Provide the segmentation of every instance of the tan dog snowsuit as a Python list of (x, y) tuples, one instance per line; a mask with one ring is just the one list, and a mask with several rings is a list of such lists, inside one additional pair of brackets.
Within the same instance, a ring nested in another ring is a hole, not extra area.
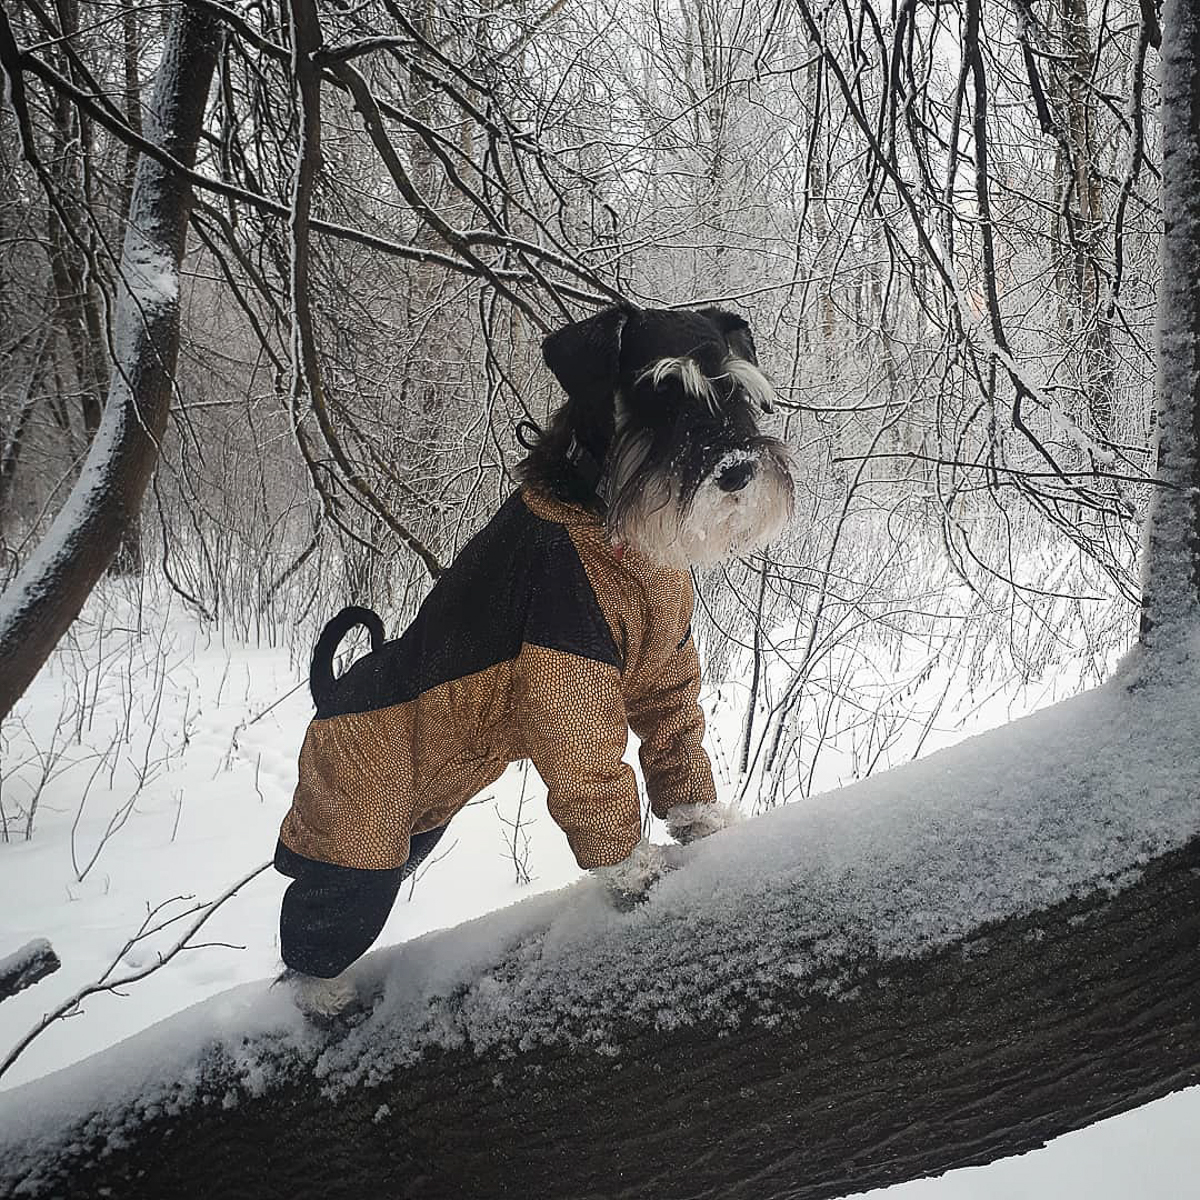
[(701, 744), (705, 721), (698, 705), (700, 669), (690, 630), (694, 594), (688, 572), (660, 566), (611, 544), (601, 517), (525, 487), (511, 497), (436, 583), (405, 635), (359, 660), (340, 678), (307, 730), (292, 807), (282, 825), (277, 866), (298, 878), (310, 863), (351, 872), (396, 872), (409, 858), (410, 836), (439, 829), (513, 761), (529, 757), (546, 784), (551, 815), (565, 832), (580, 867), (590, 868), (623, 861), (640, 839), (641, 815), (633, 770), (622, 761), (630, 728), (641, 740), (640, 756), (652, 810), (662, 818), (673, 805), (715, 800), (710, 764)]

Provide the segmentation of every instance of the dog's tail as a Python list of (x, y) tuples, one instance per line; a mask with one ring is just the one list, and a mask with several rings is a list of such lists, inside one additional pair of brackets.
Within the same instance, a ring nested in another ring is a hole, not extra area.
[(309, 675), (310, 689), (314, 703), (320, 709), (330, 696), (334, 685), (333, 659), (339, 644), (349, 630), (359, 625), (366, 627), (370, 636), (372, 651), (377, 650), (385, 641), (383, 622), (377, 613), (364, 607), (352, 606), (343, 609), (326, 624), (313, 650)]

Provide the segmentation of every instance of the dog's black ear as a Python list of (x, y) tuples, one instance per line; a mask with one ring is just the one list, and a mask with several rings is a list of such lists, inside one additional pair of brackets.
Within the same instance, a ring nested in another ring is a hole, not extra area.
[(618, 381), (622, 332), (630, 313), (622, 308), (609, 308), (587, 319), (573, 323), (548, 336), (541, 345), (545, 362), (569, 397), (590, 405), (608, 403), (611, 399)]
[(758, 362), (755, 345), (748, 322), (738, 314), (718, 308), (707, 308), (699, 311), (720, 328), (731, 350), (737, 355), (757, 366)]

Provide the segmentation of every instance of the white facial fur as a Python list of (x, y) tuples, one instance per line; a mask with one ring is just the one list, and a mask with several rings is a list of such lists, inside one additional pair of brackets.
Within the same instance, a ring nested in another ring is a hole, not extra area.
[(760, 369), (746, 359), (731, 355), (723, 363), (723, 374), (733, 378), (755, 405), (765, 412), (772, 412), (776, 396), (773, 387)]
[[(618, 505), (613, 536), (657, 562), (670, 567), (711, 566), (731, 556), (760, 547), (776, 536), (791, 516), (793, 489), (785, 450), (777, 444), (728, 452), (713, 465), (687, 504), (683, 504), (678, 481), (665, 471), (651, 475), (627, 504)], [(651, 449), (651, 434), (629, 430), (627, 413), (619, 393), (616, 399), (616, 436), (610, 468), (610, 495), (619, 496), (644, 465)], [(656, 385), (670, 376), (679, 378), (685, 390), (716, 413), (720, 403), (719, 391), (691, 358), (662, 358), (640, 376)], [(746, 360), (731, 355), (723, 364), (723, 375), (731, 376), (756, 406), (769, 411), (775, 392), (761, 371)], [(725, 471), (744, 462), (752, 462), (755, 469), (748, 483), (738, 491), (724, 491), (715, 481)]]
[[(684, 512), (668, 478), (655, 475), (640, 492), (634, 504), (625, 510), (615, 534), (622, 541), (662, 565), (679, 568), (711, 566), (731, 556), (758, 548), (776, 537), (792, 513), (791, 479), (773, 451), (733, 451), (720, 460), (703, 480)], [(731, 492), (721, 489), (716, 481), (721, 472), (746, 460), (754, 461), (756, 471), (744, 488)], [(640, 465), (644, 450), (630, 454)]]
[(665, 378), (675, 377), (679, 378), (685, 392), (697, 399), (704, 401), (715, 415), (718, 411), (718, 396), (711, 380), (705, 375), (694, 359), (687, 357), (665, 357), (656, 361), (638, 377), (637, 384), (648, 378), (656, 389)]

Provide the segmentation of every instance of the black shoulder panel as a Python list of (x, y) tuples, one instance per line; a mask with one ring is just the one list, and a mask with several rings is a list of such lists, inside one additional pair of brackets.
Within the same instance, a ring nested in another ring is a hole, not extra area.
[(518, 492), (509, 498), (487, 525), (469, 541), (426, 598), (406, 633), (355, 662), (335, 683), (326, 702), (317, 711), (318, 718), (368, 711), (408, 701), (429, 689), (518, 656), (523, 641), (620, 666), (614, 641), (566, 527), (533, 515)]
[(533, 590), (525, 623), (524, 642), (566, 652), (618, 667), (622, 667), (611, 629), (601, 609), (574, 544), (564, 525), (541, 521), (551, 532), (547, 540), (545, 567)]

